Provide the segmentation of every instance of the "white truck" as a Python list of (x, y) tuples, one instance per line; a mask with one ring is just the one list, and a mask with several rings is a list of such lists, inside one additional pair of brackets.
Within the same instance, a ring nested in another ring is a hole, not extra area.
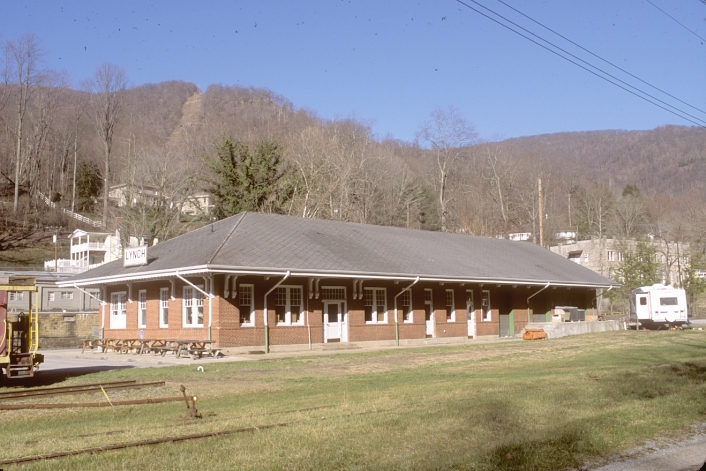
[(630, 318), (631, 322), (637, 322), (646, 328), (657, 329), (678, 326), (688, 323), (688, 315), (685, 290), (659, 284), (654, 285), (637, 288), (632, 292), (630, 300)]

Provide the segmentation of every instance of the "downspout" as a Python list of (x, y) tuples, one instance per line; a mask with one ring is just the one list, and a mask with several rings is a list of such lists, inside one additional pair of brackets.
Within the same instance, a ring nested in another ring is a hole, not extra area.
[[(193, 288), (201, 293), (208, 298), (209, 302), (209, 315), (208, 336), (208, 340), (211, 340), (211, 312), (212, 300), (215, 296), (212, 294), (205, 291), (192, 283), (185, 278), (179, 275), (178, 271), (175, 272), (175, 276), (180, 279)], [(209, 290), (212, 290), (211, 285), (213, 284), (209, 282)]]
[(287, 271), (284, 277), (269, 290), (265, 293), (264, 298), (264, 315), (265, 337), (265, 353), (269, 353), (269, 332), (268, 317), (267, 300), (267, 296), (285, 281), (290, 275), (290, 271)]
[(399, 292), (394, 298), (394, 310), (395, 324), (396, 342), (396, 346), (399, 346), (399, 326), (397, 308), (397, 298), (403, 293), (408, 290), (418, 282), (421, 277), (417, 276), (414, 282), (413, 282), (408, 286)]
[(530, 299), (543, 291), (549, 287), (551, 282), (547, 282), (547, 284), (542, 288), (538, 291), (531, 295), (527, 298), (527, 320), (529, 323), (529, 314), (530, 310), (529, 306), (530, 302)]
[[(608, 289), (608, 290), (603, 293), (600, 294), (593, 298), (594, 301), (599, 298), (602, 298), (603, 295), (608, 293), (609, 291), (613, 289), (613, 288), (612, 284)], [(600, 309), (599, 308), (598, 312), (599, 310), (599, 314), (600, 313)]]
[(101, 304), (101, 327), (100, 338), (103, 339), (105, 338), (104, 334), (105, 326), (105, 306), (106, 304), (104, 300), (107, 295), (107, 289), (105, 286), (100, 288), (101, 290), (101, 299), (102, 297)]
[(212, 308), (213, 300), (215, 297), (213, 294), (213, 275), (209, 274), (208, 276), (209, 294), (209, 310), (208, 314), (209, 318), (208, 325), (208, 341), (212, 340)]

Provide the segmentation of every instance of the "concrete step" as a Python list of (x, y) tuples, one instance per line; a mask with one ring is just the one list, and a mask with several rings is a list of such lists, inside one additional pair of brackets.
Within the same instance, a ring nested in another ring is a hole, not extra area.
[(316, 349), (326, 351), (344, 350), (348, 350), (361, 349), (361, 347), (353, 343), (345, 342), (331, 342), (329, 343), (325, 343), (321, 344), (317, 347), (313, 347)]

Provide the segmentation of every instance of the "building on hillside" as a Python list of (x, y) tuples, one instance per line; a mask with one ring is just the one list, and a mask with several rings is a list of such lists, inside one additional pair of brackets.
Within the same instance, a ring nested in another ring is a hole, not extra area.
[[(124, 253), (119, 232), (112, 233), (100, 232), (88, 232), (77, 229), (68, 236), (70, 243), (70, 259), (60, 259), (56, 261), (56, 267), (54, 260), (45, 261), (45, 270), (63, 273), (80, 273), (108, 262), (120, 259)], [(130, 246), (138, 245), (138, 238), (130, 236)]]
[(105, 301), (101, 323), (106, 338), (134, 338), (213, 339), (219, 348), (265, 346), (265, 350), (317, 343), (378, 341), (389, 344), (423, 342), (427, 339), (501, 337), (514, 337), (530, 321), (548, 321), (555, 306), (574, 306), (595, 313), (597, 291), (618, 284), (534, 244), (453, 234), (254, 213), (242, 213), (148, 248), (139, 266), (124, 266), (124, 260), (110, 262), (58, 284), (68, 286), (100, 288)]
[(99, 335), (98, 327), (100, 302), (99, 297), (100, 289), (90, 287), (85, 289), (71, 286), (58, 287), (56, 282), (68, 280), (74, 274), (36, 271), (24, 271), (20, 272), (2, 271), (0, 277), (21, 276), (30, 276), (36, 278), (36, 292), (9, 292), (6, 310), (11, 317), (27, 312), (30, 305), (30, 295), (32, 308), (38, 310), (39, 340), (39, 348), (64, 348), (80, 346), (83, 338)]
[(211, 201), (211, 195), (206, 192), (198, 192), (186, 197), (181, 206), (181, 213), (196, 216), (205, 216), (211, 213), (213, 205)]
[(147, 206), (158, 206), (165, 198), (161, 195), (156, 187), (146, 186), (137, 186), (125, 184), (117, 184), (110, 187), (108, 198), (119, 207), (130, 207), (137, 204), (141, 204)]
[[(588, 239), (551, 247), (551, 251), (611, 279), (617, 279), (617, 271), (624, 258), (624, 251), (634, 251), (638, 242), (634, 240), (625, 240), (601, 238)], [(662, 284), (682, 287), (689, 264), (689, 244), (670, 242), (658, 239), (654, 239), (648, 242), (654, 246)]]
[(160, 193), (157, 187), (147, 186), (138, 186), (123, 184), (111, 186), (109, 193), (110, 200), (119, 207), (132, 206), (138, 204), (152, 207), (161, 205), (178, 206), (179, 211), (183, 214), (198, 216), (202, 216), (210, 214), (212, 207), (211, 196), (208, 192), (202, 191), (187, 195), (182, 201), (173, 201), (168, 197)]

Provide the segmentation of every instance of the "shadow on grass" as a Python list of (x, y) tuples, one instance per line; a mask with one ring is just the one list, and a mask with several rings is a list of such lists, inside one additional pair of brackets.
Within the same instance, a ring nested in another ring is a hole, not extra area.
[(499, 446), (479, 458), (480, 469), (507, 471), (518, 471), (533, 470), (537, 471), (562, 469), (568, 467), (577, 467), (589, 456), (596, 456), (600, 451), (580, 429), (569, 429), (558, 432), (556, 438), (544, 439), (529, 439), (525, 441)]
[(44, 372), (38, 370), (32, 378), (19, 378), (7, 379), (3, 374), (0, 380), (0, 388), (5, 389), (17, 387), (21, 388), (36, 387), (43, 387), (55, 385), (63, 382), (71, 378), (78, 377), (99, 372), (136, 368), (131, 365), (121, 365), (117, 366), (103, 365), (97, 365), (95, 366), (66, 368), (62, 369), (54, 369)]

